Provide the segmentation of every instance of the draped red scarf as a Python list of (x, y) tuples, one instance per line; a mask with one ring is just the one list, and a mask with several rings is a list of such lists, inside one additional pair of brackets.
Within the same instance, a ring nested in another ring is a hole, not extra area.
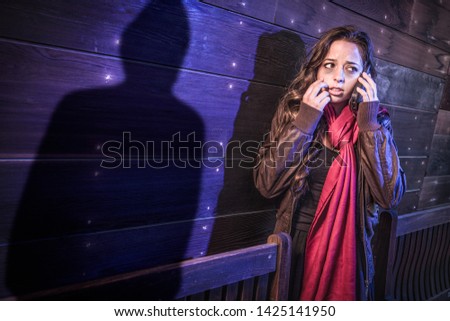
[(314, 219), (310, 228), (306, 244), (304, 274), (300, 300), (356, 300), (356, 210), (357, 188), (356, 156), (354, 150), (354, 145), (357, 139), (359, 129), (356, 122), (356, 118), (347, 105), (337, 118), (333, 107), (328, 103), (323, 112), (328, 124), (328, 138), (334, 148), (339, 149), (339, 156), (333, 161), (326, 178), (315, 215)]

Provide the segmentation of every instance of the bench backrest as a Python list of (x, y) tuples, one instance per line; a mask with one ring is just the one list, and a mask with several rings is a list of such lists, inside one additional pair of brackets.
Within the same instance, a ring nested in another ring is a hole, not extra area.
[[(116, 300), (287, 300), (288, 293), (291, 245), (290, 237), (284, 233), (270, 235), (267, 244), (258, 245), (246, 248), (193, 259), (180, 262), (86, 282), (38, 292), (16, 298), (28, 300), (52, 300), (59, 299), (66, 300), (101, 299)], [(167, 290), (175, 279), (177, 280), (177, 291)]]

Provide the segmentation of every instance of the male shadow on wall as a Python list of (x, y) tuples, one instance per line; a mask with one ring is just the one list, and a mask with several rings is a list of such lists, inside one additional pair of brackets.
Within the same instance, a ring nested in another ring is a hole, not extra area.
[[(126, 78), (117, 86), (75, 92), (66, 96), (57, 107), (52, 117), (27, 180), (12, 232), (7, 264), (7, 287), (17, 297), (37, 291), (144, 268), (180, 261), (184, 258), (192, 227), (190, 223), (196, 216), (201, 175), (199, 167), (185, 161), (188, 156), (194, 157), (194, 144), (180, 142), (182, 152), (177, 152), (177, 140), (182, 141), (193, 132), (197, 141), (203, 141), (203, 122), (200, 116), (172, 94), (172, 88), (177, 78), (177, 69), (140, 63), (163, 61), (164, 65), (181, 66), (189, 43), (189, 22), (181, 0), (152, 1), (124, 31), (121, 41), (121, 58)], [(180, 282), (179, 275), (173, 275), (171, 282), (143, 289), (139, 282), (125, 289), (108, 288), (103, 291), (77, 294), (76, 299), (171, 299), (178, 289)], [(173, 142), (174, 155), (169, 155), (169, 142)], [(144, 146), (146, 141), (152, 141), (154, 145)], [(144, 161), (143, 155), (148, 154), (148, 162)], [(158, 225), (152, 229), (144, 228)]]
[[(216, 209), (216, 218), (208, 249), (211, 254), (264, 242), (273, 229), (275, 220), (275, 211), (276, 201), (264, 199), (254, 186), (253, 177), (253, 170), (259, 145), (262, 141), (265, 134), (269, 132), (271, 121), (279, 101), (286, 87), (296, 74), (306, 54), (305, 43), (297, 34), (287, 31), (281, 31), (271, 34), (267, 33), (260, 36), (258, 43), (254, 68), (254, 76), (247, 89), (241, 96), (241, 103), (234, 124), (233, 134), (227, 145), (225, 161), (224, 185), (220, 193)], [(234, 214), (228, 218), (220, 218), (230, 214)]]

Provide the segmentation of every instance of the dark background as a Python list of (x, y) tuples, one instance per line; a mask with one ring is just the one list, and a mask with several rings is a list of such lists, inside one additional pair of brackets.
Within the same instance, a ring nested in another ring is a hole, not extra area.
[[(0, 5), (0, 297), (16, 296), (52, 287), (75, 283), (264, 242), (273, 227), (276, 202), (263, 199), (253, 186), (251, 169), (237, 166), (246, 155), (232, 154), (231, 142), (238, 141), (256, 147), (267, 131), (278, 100), (307, 52), (322, 31), (343, 24), (354, 24), (368, 32), (374, 40), (378, 73), (379, 99), (390, 111), (401, 161), (408, 180), (408, 190), (399, 209), (400, 221), (412, 214), (446, 220), (450, 217), (450, 169), (449, 165), (450, 115), (448, 71), (450, 56), (449, 34), (450, 8), (448, 1), (379, 1), (375, 4), (364, 1), (294, 1), (290, 0), (206, 1), (84, 1), (4, 0)], [(432, 230), (399, 242), (397, 267), (420, 261), (414, 254), (436, 243), (448, 242), (448, 224), (441, 230)], [(100, 167), (102, 145), (109, 140), (121, 141), (123, 131), (132, 133), (130, 168), (105, 169)], [(155, 159), (166, 156), (164, 148), (145, 152), (137, 142), (153, 141), (158, 147), (178, 132), (185, 141), (181, 154), (169, 155), (170, 165), (164, 169), (138, 168), (139, 160), (147, 152)], [(196, 145), (208, 142), (222, 143), (224, 151), (206, 166), (180, 168), (183, 162), (202, 160)], [(448, 276), (444, 276), (422, 292), (420, 299), (432, 298), (450, 287)], [(402, 294), (404, 280), (397, 284), (397, 299), (414, 299)], [(175, 283), (165, 288), (167, 298), (178, 289)], [(445, 251), (435, 250), (430, 258), (448, 257)], [(185, 138), (190, 134), (195, 135), (196, 143)], [(448, 268), (448, 259), (438, 263)]]

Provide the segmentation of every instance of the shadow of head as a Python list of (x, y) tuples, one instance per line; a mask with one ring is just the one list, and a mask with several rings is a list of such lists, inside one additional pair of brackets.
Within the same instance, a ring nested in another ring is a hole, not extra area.
[[(189, 21), (182, 1), (157, 1), (150, 2), (124, 32), (121, 41), (121, 56), (127, 79), (113, 87), (104, 86), (70, 93), (56, 106), (45, 133), (36, 133), (43, 136), (35, 161), (23, 165), (29, 172), (12, 228), (7, 263), (7, 284), (11, 292), (18, 295), (59, 286), (183, 260), (191, 232), (191, 222), (196, 216), (201, 177), (200, 167), (188, 167), (185, 161), (188, 154), (192, 157), (195, 145), (186, 143), (182, 152), (173, 152), (171, 148), (175, 135), (182, 141), (189, 133), (195, 133), (197, 141), (203, 141), (203, 119), (190, 107), (172, 95), (171, 91), (189, 45)], [(85, 71), (97, 66), (98, 73), (103, 72), (103, 65), (111, 66), (109, 58), (72, 53), (76, 57), (75, 61), (85, 61), (83, 66), (67, 66), (82, 69), (80, 74), (93, 74)], [(176, 274), (173, 283), (157, 290), (147, 289), (146, 299), (155, 294), (167, 298), (176, 290), (178, 282)], [(138, 288), (130, 292), (104, 293), (102, 297), (138, 298)], [(104, 160), (117, 162), (116, 166), (105, 168)], [(111, 149), (104, 149), (106, 142), (112, 142)], [(58, 75), (50, 86), (57, 86)], [(61, 69), (61, 75), (71, 71)]]

